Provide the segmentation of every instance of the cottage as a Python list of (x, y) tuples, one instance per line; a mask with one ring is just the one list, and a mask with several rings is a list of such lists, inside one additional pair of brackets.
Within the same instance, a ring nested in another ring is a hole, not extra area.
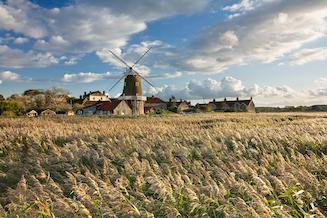
[(66, 112), (66, 115), (69, 116), (74, 116), (75, 114), (75, 112), (71, 110), (70, 110)]
[(109, 102), (111, 101), (109, 97), (105, 92), (106, 91), (101, 92), (99, 91), (95, 91), (91, 92), (91, 90), (87, 95), (87, 92), (84, 92), (84, 95), (81, 95), (79, 99), (73, 101), (74, 104), (79, 104), (83, 106), (83, 107), (87, 107), (92, 106), (99, 102)]
[(168, 109), (174, 112), (184, 112), (188, 110), (190, 110), (191, 106), (191, 102), (186, 101), (181, 99), (180, 101), (176, 101), (176, 99), (172, 98), (171, 98), (167, 104)]
[(110, 102), (105, 102), (97, 106), (96, 110), (96, 114), (99, 115), (125, 115), (130, 116), (128, 115), (133, 115), (132, 106), (131, 107), (131, 102), (128, 101), (115, 99)]
[(101, 105), (103, 103), (99, 102), (98, 103), (94, 103), (90, 105), (84, 107), (76, 111), (78, 112), (75, 112), (79, 115), (92, 115), (96, 113), (97, 107)]
[[(157, 97), (151, 96), (152, 97), (147, 97), (147, 101), (146, 99), (144, 107), (145, 107), (145, 108), (154, 110), (159, 109), (167, 110), (167, 102), (166, 102), (161, 99)], [(146, 109), (145, 110), (146, 112)]]
[(34, 110), (29, 111), (31, 112), (26, 113), (26, 116), (29, 117), (37, 117), (38, 115), (38, 113)]
[(212, 112), (214, 107), (212, 104), (203, 104), (198, 103), (195, 107), (197, 112)]
[(47, 109), (43, 111), (39, 114), (42, 116), (51, 116), (56, 115), (56, 112), (49, 109)]
[(211, 102), (208, 103), (212, 106), (215, 111), (227, 111), (246, 112), (255, 112), (255, 105), (253, 101), (252, 97), (248, 100), (240, 100), (239, 98), (235, 98), (237, 99), (233, 101), (228, 101), (225, 97), (224, 101), (216, 101), (215, 99)]

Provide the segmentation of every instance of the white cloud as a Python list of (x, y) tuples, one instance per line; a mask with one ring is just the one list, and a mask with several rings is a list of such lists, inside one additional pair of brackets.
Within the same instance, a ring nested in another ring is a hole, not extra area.
[(57, 64), (58, 63), (58, 59), (54, 57), (51, 53), (48, 52), (44, 53), (39, 53), (32, 51), (25, 53), (22, 51), (18, 49), (13, 49), (5, 45), (0, 45), (0, 65), (4, 67), (14, 68), (33, 67), (46, 67), (53, 64)]
[(322, 77), (314, 81), (316, 84), (327, 84), (327, 78)]
[[(101, 80), (108, 79), (119, 79), (125, 74), (113, 74), (109, 72), (105, 73), (84, 72), (79, 72), (81, 73), (67, 73), (63, 75), (62, 81), (72, 83), (90, 83)], [(169, 79), (176, 78), (182, 76), (182, 72), (165, 73), (161, 74), (151, 74), (145, 70), (140, 70), (139, 73), (147, 79)], [(1, 75), (0, 78), (1, 80)]]
[(291, 59), (291, 64), (294, 65), (302, 65), (310, 62), (317, 61), (322, 61), (327, 59), (327, 48), (324, 47), (324, 48), (303, 49), (293, 55)]
[(148, 22), (170, 16), (181, 14), (190, 14), (204, 9), (208, 4), (209, 0), (192, 0), (192, 3), (188, 0), (160, 0), (154, 1), (150, 0), (132, 1), (108, 1), (78, 0), (70, 5), (61, 8), (47, 9), (42, 7), (27, 0), (10, 0), (0, 3), (0, 29), (17, 32), (33, 38), (38, 39), (34, 48), (50, 52), (62, 54), (66, 52), (69, 53), (86, 53), (100, 50), (103, 48), (119, 48), (125, 45), (131, 35), (145, 30)]
[(0, 72), (0, 78), (3, 80), (9, 80), (13, 81), (21, 79), (20, 78), (19, 74), (9, 71), (3, 71), (5, 72)]
[(11, 71), (2, 71), (4, 72), (0, 72), (0, 84), (4, 82), (2, 81), (20, 81), (22, 80), (20, 75)]
[(206, 99), (207, 101), (214, 98), (217, 99), (222, 99), (226, 97), (229, 99), (234, 99), (239, 96), (242, 99), (248, 99), (251, 95), (258, 106), (278, 106), (301, 105), (307, 105), (322, 104), (327, 101), (327, 88), (320, 88), (313, 90), (295, 90), (287, 85), (275, 86), (260, 86), (256, 84), (249, 86), (245, 86), (242, 81), (232, 77), (226, 77), (221, 80), (208, 79), (200, 81), (192, 80), (188, 82), (185, 86), (177, 87), (173, 85), (165, 85), (155, 88), (151, 87), (146, 91), (145, 95), (155, 95), (168, 100), (172, 95), (179, 99), (179, 98), (191, 100), (197, 100)]
[(238, 3), (231, 5), (225, 6), (223, 9), (223, 10), (228, 11), (234, 12), (239, 11), (248, 11), (253, 10), (255, 6), (255, 2), (257, 1), (254, 0), (243, 0)]
[(233, 77), (225, 77), (220, 81), (208, 78), (208, 79), (202, 81), (192, 80), (187, 83), (185, 87), (177, 88), (173, 86), (165, 85), (161, 87), (155, 88), (151, 88), (146, 92), (149, 94), (155, 94), (166, 99), (173, 95), (178, 98), (195, 99), (201, 99), (203, 98), (208, 99), (213, 98), (236, 97), (262, 97), (267, 98), (274, 97), (289, 98), (293, 98), (297, 96), (297, 92), (291, 88), (287, 86), (276, 86), (278, 87), (265, 86), (259, 87), (261, 86), (255, 84), (249, 87), (245, 87), (241, 81)]
[(309, 93), (310, 93), (312, 97), (327, 97), (327, 88), (321, 88), (314, 90), (310, 90)]
[(85, 72), (79, 72), (81, 73), (73, 74), (64, 74), (64, 76), (62, 80), (65, 82), (67, 82), (72, 83), (70, 82), (79, 83), (90, 83), (101, 80), (112, 78), (119, 78), (119, 75), (114, 75), (109, 72), (105, 73), (101, 73)]
[[(254, 61), (258, 61), (264, 63), (269, 63), (281, 59), (307, 43), (311, 42), (326, 35), (327, 31), (327, 1), (315, 0), (310, 1), (304, 0), (291, 1), (285, 0), (262, 0), (260, 1), (241, 1), (250, 3), (254, 2), (257, 4), (250, 4), (249, 8), (253, 8), (250, 11), (232, 19), (226, 20), (209, 27), (202, 36), (195, 40), (186, 55), (182, 56), (178, 61), (177, 66), (185, 70), (196, 71), (205, 71), (209, 73), (217, 73), (222, 71), (233, 65), (242, 65)], [(226, 37), (226, 33), (230, 33), (228, 38), (233, 40), (221, 40)], [(229, 9), (243, 10), (235, 6)], [(251, 5), (255, 5), (254, 9)]]
[(24, 44), (29, 42), (29, 39), (25, 37), (17, 37), (14, 41), (15, 44)]

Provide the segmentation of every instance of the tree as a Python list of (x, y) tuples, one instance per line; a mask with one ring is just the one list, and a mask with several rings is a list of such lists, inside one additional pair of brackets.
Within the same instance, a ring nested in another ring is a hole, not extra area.
[(4, 96), (0, 94), (0, 101), (1, 101), (5, 100)]
[(0, 115), (3, 115), (3, 113), (8, 114), (11, 112), (15, 114), (16, 115), (21, 115), (23, 112), (23, 108), (16, 102), (8, 100), (4, 100), (6, 101), (1, 101), (0, 104)]

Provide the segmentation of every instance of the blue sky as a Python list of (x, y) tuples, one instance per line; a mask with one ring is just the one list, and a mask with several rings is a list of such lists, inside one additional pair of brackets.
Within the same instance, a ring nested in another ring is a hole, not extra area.
[[(68, 1), (48, 0), (9, 0), (0, 2), (0, 93), (6, 96), (33, 88), (41, 88), (62, 87), (69, 90), (73, 96), (77, 97), (85, 91), (98, 90), (109, 90), (122, 74), (124, 67), (106, 51), (110, 49), (131, 63), (150, 47), (151, 51), (136, 68), (154, 84), (155, 88), (151, 87), (144, 83), (144, 95), (156, 95), (166, 99), (172, 95), (190, 100), (220, 98), (248, 98), (252, 95), (258, 105), (306, 105), (327, 103), (327, 2), (323, 0), (299, 0), (295, 1), (283, 0), (231, 0), (227, 1), (215, 0), (142, 0), (136, 1), (72, 0)], [(122, 82), (108, 94), (115, 97), (120, 94), (122, 87)]]

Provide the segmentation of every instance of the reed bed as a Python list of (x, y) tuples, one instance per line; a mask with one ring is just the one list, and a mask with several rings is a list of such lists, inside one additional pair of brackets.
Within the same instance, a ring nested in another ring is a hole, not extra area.
[(322, 113), (302, 114), (229, 114), (209, 113), (211, 114), (162, 116), (154, 117), (125, 118), (91, 117), (68, 117), (62, 116), (31, 119), (26, 118), (0, 119), (0, 216), (7, 217), (304, 217), (308, 216), (323, 217), (327, 216), (327, 114)]

